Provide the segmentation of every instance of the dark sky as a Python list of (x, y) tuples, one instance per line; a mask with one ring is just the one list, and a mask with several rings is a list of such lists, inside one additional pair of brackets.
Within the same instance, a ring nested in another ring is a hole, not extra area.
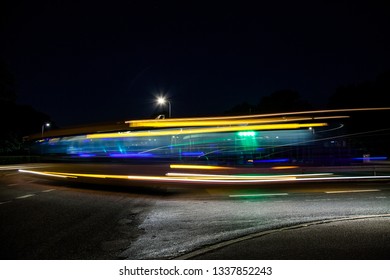
[(31, 105), (35, 108), (48, 114), (61, 126), (107, 121), (134, 119), (149, 117), (155, 109), (154, 96), (164, 93), (170, 97), (173, 116), (179, 117), (211, 114), (217, 115), (241, 102), (258, 103), (262, 97), (281, 89), (292, 89), (298, 91), (302, 97), (317, 106), (323, 106), (337, 86), (375, 79), (377, 75), (390, 68), (389, 5), (373, 1), (128, 1), (24, 1), (12, 0), (2, 8), (1, 49), (0, 56), (8, 63), (17, 83), (18, 103)]

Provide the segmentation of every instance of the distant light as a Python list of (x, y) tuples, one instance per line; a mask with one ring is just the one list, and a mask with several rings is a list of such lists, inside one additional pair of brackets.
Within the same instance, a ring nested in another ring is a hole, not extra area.
[(43, 138), (45, 127), (50, 127), (50, 123), (49, 122), (45, 122), (47, 123), (42, 124), (41, 130), (41, 134), (42, 138)]
[(249, 137), (253, 137), (255, 136), (255, 132), (253, 131), (243, 131), (236, 133), (239, 135), (237, 136)]

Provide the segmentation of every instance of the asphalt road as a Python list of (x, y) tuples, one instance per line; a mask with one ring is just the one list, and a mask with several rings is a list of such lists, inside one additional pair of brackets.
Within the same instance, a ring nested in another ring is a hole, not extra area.
[[(371, 243), (389, 244), (388, 227), (382, 225), (388, 225), (390, 210), (390, 185), (388, 180), (357, 182), (359, 181), (294, 184), (283, 184), (245, 188), (241, 187), (204, 186), (200, 188), (176, 185), (169, 189), (129, 185), (120, 185), (111, 180), (97, 180), (86, 183), (75, 180), (60, 180), (20, 173), (17, 169), (42, 170), (69, 169), (80, 170), (74, 165), (37, 164), (18, 166), (0, 166), (0, 259), (162, 259), (185, 258), (216, 258), (227, 259), (249, 258), (247, 248), (254, 245), (277, 244), (278, 252), (285, 251), (284, 257), (280, 254), (275, 257), (265, 254), (256, 257), (272, 258), (303, 259), (309, 247), (298, 243), (291, 247), (285, 241), (309, 234), (313, 243), (327, 248), (330, 240), (324, 240), (319, 233), (327, 232), (339, 238), (331, 240), (343, 246), (345, 240), (357, 240), (350, 249), (339, 255), (306, 254), (308, 258), (320, 259), (339, 258), (343, 259), (364, 258), (365, 254), (352, 254), (357, 251), (371, 250), (370, 258), (382, 259), (387, 257), (382, 250), (372, 251), (373, 247), (353, 236), (353, 228), (363, 228), (361, 236), (370, 236)], [(125, 172), (130, 166), (109, 166), (112, 171)], [(266, 232), (273, 232), (264, 238), (252, 238), (245, 240), (245, 236), (254, 236)], [(300, 226), (305, 224), (317, 234), (302, 231)], [(88, 166), (96, 171), (105, 165)], [(349, 220), (322, 224), (326, 222), (345, 218)], [(331, 225), (338, 230), (332, 231), (325, 227)], [(278, 233), (273, 230), (292, 228)], [(267, 247), (266, 252), (270, 252), (276, 247)], [(300, 255), (291, 254), (299, 248)], [(242, 246), (243, 242), (257, 242)], [(190, 254), (201, 250), (201, 254)], [(149, 172), (154, 169), (143, 167)], [(360, 224), (354, 223), (358, 217)]]

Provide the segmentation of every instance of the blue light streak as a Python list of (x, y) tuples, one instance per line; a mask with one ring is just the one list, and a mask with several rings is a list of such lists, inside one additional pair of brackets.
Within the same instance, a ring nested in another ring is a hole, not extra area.
[(146, 158), (153, 157), (153, 154), (149, 153), (112, 153), (114, 154), (109, 154), (110, 157), (117, 158)]
[(274, 163), (287, 162), (290, 160), (287, 158), (282, 158), (280, 159), (268, 159), (258, 160), (254, 160), (254, 163)]

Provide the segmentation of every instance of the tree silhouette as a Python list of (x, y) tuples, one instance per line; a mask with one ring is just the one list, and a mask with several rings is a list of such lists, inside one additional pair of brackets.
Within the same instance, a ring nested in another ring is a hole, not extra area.
[(226, 111), (225, 110), (225, 114), (230, 115), (237, 115), (252, 114), (292, 112), (294, 111), (311, 110), (313, 106), (308, 102), (302, 99), (299, 93), (293, 90), (286, 89), (276, 91), (269, 95), (261, 98), (261, 99), (257, 106), (244, 102), (237, 105)]
[[(390, 127), (389, 123), (390, 115), (390, 110), (372, 111), (352, 112), (349, 119), (345, 121), (347, 131), (351, 135), (356, 135), (350, 138), (356, 146), (361, 146), (367, 153), (379, 155), (385, 154), (390, 156), (390, 146), (383, 143), (390, 143)], [(329, 99), (328, 108), (333, 109), (356, 108), (367, 108), (390, 107), (390, 70), (378, 76), (374, 81), (366, 81), (361, 83), (339, 87)]]
[(297, 111), (308, 110), (312, 109), (312, 106), (308, 102), (301, 99), (300, 95), (297, 91), (285, 89), (285, 90), (274, 91), (271, 95), (263, 97), (259, 102), (257, 111), (261, 113), (289, 112)]
[(29, 105), (18, 105), (16, 102), (15, 80), (7, 65), (4, 61), (0, 60), (0, 122), (1, 126), (0, 133), (0, 154), (6, 154), (23, 153), (23, 136), (39, 132), (41, 127), (44, 122), (50, 121), (50, 117), (43, 113), (37, 111)]
[(243, 102), (243, 103), (236, 105), (230, 109), (224, 112), (227, 115), (244, 115), (253, 114), (257, 112), (257, 107), (246, 102)]
[(368, 81), (356, 84), (342, 86), (336, 89), (335, 93), (331, 95), (328, 102), (328, 106), (330, 109), (343, 108), (375, 107), (390, 107), (390, 71), (387, 71), (378, 76), (376, 80), (372, 81)]

